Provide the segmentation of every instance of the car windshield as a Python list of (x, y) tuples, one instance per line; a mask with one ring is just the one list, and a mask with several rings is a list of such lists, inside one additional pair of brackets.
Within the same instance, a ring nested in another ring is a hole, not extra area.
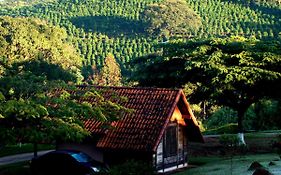
[(83, 153), (71, 153), (70, 155), (74, 158), (79, 162), (88, 162), (92, 161), (91, 157), (90, 157), (87, 155)]

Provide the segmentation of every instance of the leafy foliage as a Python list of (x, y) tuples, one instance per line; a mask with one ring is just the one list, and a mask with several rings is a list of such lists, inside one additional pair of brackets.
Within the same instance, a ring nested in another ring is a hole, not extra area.
[[(89, 89), (88, 93), (84, 92), (74, 93), (77, 89), (77, 87), (66, 83), (73, 82), (77, 82), (79, 71), (75, 72), (81, 64), (80, 58), (75, 51), (65, 40), (63, 30), (53, 26), (48, 27), (45, 23), (34, 19), (3, 17), (0, 18), (1, 34), (0, 40), (2, 44), (2, 57), (1, 61), (2, 73), (0, 79), (0, 136), (1, 144), (21, 142), (30, 142), (34, 143), (43, 142), (51, 142), (55, 140), (72, 141), (80, 141), (91, 134), (84, 128), (82, 120), (93, 118), (100, 121), (107, 122), (116, 121), (126, 109), (114, 102), (106, 100), (94, 89)], [(91, 103), (86, 100), (87, 99), (96, 99)], [(21, 29), (19, 25), (23, 25)], [(28, 31), (23, 31), (24, 28)], [(22, 36), (20, 32), (23, 32)]]
[(149, 4), (145, 9), (142, 16), (146, 20), (148, 24), (147, 31), (153, 35), (158, 35), (166, 37), (177, 35), (183, 36), (189, 35), (200, 27), (201, 23), (200, 17), (191, 9), (188, 6), (185, 0), (164, 0), (166, 1), (155, 4)]
[[(20, 63), (25, 62), (25, 65), (22, 65), (21, 66), (31, 67), (38, 67), (37, 72), (32, 72), (37, 75), (41, 70), (46, 68), (45, 63), (54, 65), (54, 69), (59, 69), (55, 66), (60, 66), (65, 70), (69, 71), (69, 73), (74, 75), (81, 80), (81, 76), (79, 72), (79, 68), (82, 64), (81, 58), (73, 47), (66, 40), (67, 36), (65, 30), (58, 27), (47, 25), (46, 22), (36, 19), (26, 18), (22, 18), (0, 17), (0, 42), (1, 46), (0, 50), (0, 54), (2, 65), (5, 64), (9, 66), (15, 63)], [(41, 63), (37, 62), (37, 66), (35, 62), (30, 63), (30, 61), (35, 61), (40, 61)], [(43, 70), (46, 71), (50, 74), (53, 73), (49, 70)]]
[(108, 54), (105, 60), (104, 66), (100, 70), (97, 68), (93, 66), (86, 68), (84, 66), (84, 77), (88, 77), (86, 80), (87, 83), (95, 85), (106, 86), (119, 86), (123, 83), (121, 83), (122, 78), (121, 71), (119, 64), (116, 61), (116, 60), (112, 54)]
[(208, 129), (215, 128), (231, 123), (236, 123), (237, 121), (237, 111), (235, 111), (227, 107), (223, 107), (223, 108), (218, 109), (218, 111), (217, 111), (210, 116), (206, 122), (206, 126)]
[(56, 0), (0, 0), (0, 6), (13, 8), (14, 7), (28, 6), (31, 5), (35, 4), (40, 3), (52, 2)]
[(280, 122), (280, 112), (281, 108), (280, 101), (268, 99), (263, 99), (251, 105), (246, 113), (244, 123), (246, 129), (253, 130), (272, 130), (281, 128)]
[(195, 87), (192, 91), (195, 91), (189, 100), (195, 102), (199, 100), (211, 100), (215, 103), (230, 107), (238, 112), (238, 125), (241, 131), (242, 124), (242, 120), (246, 111), (251, 104), (265, 97), (280, 98), (280, 92), (276, 89), (280, 89), (281, 82), (281, 73), (279, 68), (281, 63), (281, 56), (280, 49), (281, 45), (279, 41), (260, 41), (253, 39), (248, 39), (241, 37), (229, 37), (231, 38), (220, 39), (222, 38), (203, 41), (182, 43), (170, 43), (162, 45), (164, 52), (161, 54), (138, 58), (135, 62), (135, 71), (134, 78), (139, 81), (140, 85), (145, 86), (181, 87), (188, 83), (193, 83)]
[[(70, 92), (76, 91), (76, 88), (65, 84), (63, 81), (49, 81), (41, 77), (42, 81), (37, 82), (29, 78), (18, 80), (19, 82), (26, 81), (31, 86), (16, 88), (12, 83), (6, 82), (7, 78), (6, 76), (5, 78), (0, 80), (13, 88), (9, 89), (0, 89), (3, 91), (2, 98), (6, 93), (6, 97), (1, 99), (0, 112), (1, 116), (0, 123), (1, 143), (32, 142), (32, 143), (41, 142), (51, 142), (55, 140), (72, 141), (81, 141), (85, 136), (89, 136), (91, 134), (84, 128), (82, 120), (93, 118), (97, 120), (110, 123), (112, 121), (118, 120), (121, 113), (126, 109), (113, 102), (105, 100), (93, 89), (91, 94), (87, 93), (83, 93), (71, 94)], [(95, 101), (91, 103), (80, 100), (87, 97), (89, 99), (95, 99)], [(30, 87), (36, 87), (36, 89), (27, 89)], [(38, 88), (40, 87), (45, 87), (42, 89)]]
[(121, 79), (122, 79), (120, 66), (119, 65), (116, 61), (116, 60), (112, 54), (110, 54), (105, 58), (105, 62), (104, 66), (101, 71), (101, 77), (104, 82), (103, 81), (102, 85), (109, 86), (120, 86), (121, 84)]

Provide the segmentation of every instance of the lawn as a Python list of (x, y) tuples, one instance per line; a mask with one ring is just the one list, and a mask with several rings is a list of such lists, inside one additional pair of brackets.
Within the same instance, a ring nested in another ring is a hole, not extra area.
[[(194, 164), (199, 166), (197, 167), (188, 169), (175, 175), (243, 175), (252, 175), (254, 171), (247, 171), (250, 166), (252, 162), (257, 161), (260, 163), (268, 170), (272, 173), (278, 175), (276, 174), (281, 174), (281, 162), (280, 158), (277, 154), (271, 153), (269, 154), (244, 155), (243, 155), (231, 157), (232, 156), (223, 156), (201, 157), (194, 157), (190, 159), (189, 163), (190, 165)], [(275, 165), (269, 166), (269, 164), (271, 161), (275, 163)]]
[(22, 162), (18, 163), (7, 165), (0, 166), (0, 175), (30, 175), (29, 164), (28, 162)]

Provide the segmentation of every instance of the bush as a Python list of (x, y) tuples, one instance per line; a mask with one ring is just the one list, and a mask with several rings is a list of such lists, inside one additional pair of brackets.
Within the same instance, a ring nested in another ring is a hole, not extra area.
[(237, 135), (221, 135), (219, 139), (219, 142), (226, 147), (237, 147), (239, 144), (239, 137), (238, 139)]
[(208, 135), (213, 134), (234, 134), (238, 133), (238, 124), (234, 123), (229, 123), (231, 124), (227, 124), (217, 128), (208, 130), (202, 133), (206, 134), (210, 134)]
[(237, 121), (237, 112), (230, 108), (226, 107), (223, 107), (219, 109), (209, 117), (205, 123), (205, 126), (210, 129), (216, 128), (220, 126), (223, 126), (230, 123), (236, 123)]
[(251, 105), (247, 111), (243, 122), (245, 130), (272, 130), (281, 129), (281, 121), (280, 116), (281, 108), (280, 101), (264, 99), (258, 102)]
[(149, 164), (145, 162), (141, 161), (131, 160), (129, 160), (121, 164), (115, 166), (111, 168), (108, 174), (111, 175), (151, 175), (155, 174), (153, 167)]

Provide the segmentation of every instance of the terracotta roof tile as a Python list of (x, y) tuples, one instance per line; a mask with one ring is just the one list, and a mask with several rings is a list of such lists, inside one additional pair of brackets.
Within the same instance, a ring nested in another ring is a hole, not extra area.
[[(109, 149), (117, 149), (147, 151), (152, 151), (154, 148), (156, 143), (160, 136), (162, 131), (166, 124), (169, 119), (175, 103), (175, 99), (181, 94), (181, 90), (164, 89), (154, 88), (139, 88), (117, 87), (95, 87), (100, 90), (104, 90), (103, 93), (104, 98), (109, 98), (114, 92), (114, 95), (126, 97), (128, 99), (122, 103), (123, 106), (134, 110), (133, 113), (126, 114), (121, 120), (116, 122), (112, 124), (116, 128), (106, 130), (106, 134), (97, 142), (97, 147)], [(93, 133), (92, 134), (105, 132), (105, 129), (100, 128), (103, 123), (91, 120), (86, 120), (85, 125), (86, 129)], [(81, 90), (87, 90), (90, 86), (85, 87), (81, 86)]]
[[(166, 127), (179, 100), (181, 97), (185, 107), (188, 107), (188, 115), (192, 128), (187, 127), (191, 135), (190, 140), (203, 142), (203, 138), (201, 134), (196, 120), (183, 94), (182, 90), (178, 90), (154, 88), (141, 88), (119, 87), (103, 87), (83, 86), (79, 86), (80, 91), (74, 91), (69, 93), (83, 93), (93, 88), (95, 88), (101, 91), (103, 97), (117, 102), (127, 108), (133, 109), (133, 113), (125, 113), (122, 119), (116, 122), (111, 123), (112, 128), (104, 128), (102, 122), (91, 119), (85, 120), (84, 123), (85, 128), (93, 134), (96, 134), (101, 136), (97, 143), (97, 147), (105, 149), (116, 149), (140, 151), (156, 151), (158, 145)], [(89, 98), (85, 98), (78, 101), (87, 101), (94, 103), (96, 99)], [(120, 97), (128, 98), (124, 101), (120, 101)], [(117, 96), (119, 98), (113, 98)]]

